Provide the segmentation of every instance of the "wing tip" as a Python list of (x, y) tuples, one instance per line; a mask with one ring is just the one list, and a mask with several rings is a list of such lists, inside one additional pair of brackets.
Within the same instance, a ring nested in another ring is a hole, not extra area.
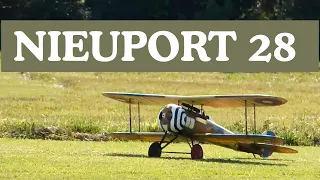
[(298, 153), (299, 151), (294, 149), (288, 148), (292, 150), (290, 151), (293, 153)]

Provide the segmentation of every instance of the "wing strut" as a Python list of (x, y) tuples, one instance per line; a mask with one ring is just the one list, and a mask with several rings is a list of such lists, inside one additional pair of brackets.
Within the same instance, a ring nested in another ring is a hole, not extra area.
[[(130, 98), (128, 103), (129, 107), (129, 123), (130, 133), (132, 133), (132, 103)], [(138, 119), (139, 125), (138, 123), (139, 132), (141, 132), (141, 123), (140, 108), (140, 102), (138, 102)]]
[(248, 135), (247, 122), (247, 100), (245, 100), (245, 123), (246, 135)]
[(131, 103), (131, 99), (129, 99), (129, 115), (130, 129), (130, 133), (132, 133), (132, 119), (131, 106), (132, 106)]
[(256, 107), (254, 103), (254, 132), (256, 135)]
[(138, 113), (139, 127), (139, 133), (140, 131), (140, 102), (138, 102)]

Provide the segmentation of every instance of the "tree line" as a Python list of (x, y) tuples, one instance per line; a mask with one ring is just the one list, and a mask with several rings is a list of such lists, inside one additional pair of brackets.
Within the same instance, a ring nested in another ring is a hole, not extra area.
[(180, 20), (270, 20), (296, 19), (304, 20), (319, 20), (320, 16), (320, 0), (0, 0), (0, 20)]
[(228, 0), (0, 0), (0, 20), (14, 19), (51, 20), (70, 20), (91, 19), (95, 20), (106, 19), (125, 19), (129, 20), (140, 19), (147, 20), (160, 19), (168, 19), (172, 20), (179, 19), (243, 19), (270, 19), (274, 20), (279, 19), (319, 19), (320, 15), (320, 0)]

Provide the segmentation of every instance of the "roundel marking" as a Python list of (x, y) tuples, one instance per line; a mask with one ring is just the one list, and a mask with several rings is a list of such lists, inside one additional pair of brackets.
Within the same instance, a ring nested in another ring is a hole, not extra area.
[(257, 98), (252, 101), (259, 104), (270, 105), (280, 105), (284, 103), (282, 101), (277, 99), (263, 98)]

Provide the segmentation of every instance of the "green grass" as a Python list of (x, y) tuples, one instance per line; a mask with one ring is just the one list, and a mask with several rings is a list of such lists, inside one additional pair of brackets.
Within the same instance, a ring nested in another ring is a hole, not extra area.
[[(202, 145), (205, 152), (205, 159), (201, 161), (195, 161), (190, 159), (189, 155), (180, 155), (164, 154), (161, 159), (151, 158), (146, 157), (149, 143), (135, 142), (94, 142), (72, 141), (54, 141), (30, 140), (0, 139), (0, 149), (1, 155), (0, 168), (0, 178), (3, 179), (169, 179), (279, 179), (320, 179), (320, 173), (319, 169), (320, 163), (320, 158), (319, 148), (315, 147), (293, 147), (300, 151), (298, 154), (280, 154), (274, 153), (269, 159), (253, 158), (252, 154), (243, 153), (227, 149), (212, 145)], [(189, 151), (188, 145), (180, 143), (168, 146), (168, 150), (172, 150)]]
[[(277, 134), (285, 137), (288, 144), (299, 145), (311, 145), (314, 139), (320, 138), (320, 73), (72, 73), (2, 73), (0, 75), (0, 131), (3, 136), (34, 138), (69, 139), (75, 137), (77, 132), (93, 134), (100, 134), (104, 132), (121, 131), (128, 131), (128, 109), (127, 105), (104, 97), (100, 94), (105, 91), (118, 91), (144, 93), (177, 94), (181, 95), (222, 94), (237, 94), (256, 93), (276, 95), (288, 99), (288, 104), (278, 107), (257, 108), (257, 120), (259, 133), (267, 129), (275, 130)], [(230, 109), (216, 109), (207, 107), (206, 111), (216, 122), (237, 132), (243, 132), (244, 118), (244, 108)], [(162, 105), (157, 106), (141, 106), (142, 131), (158, 131), (157, 115)], [(137, 130), (137, 107), (133, 106), (133, 112), (134, 130)], [(252, 129), (253, 119), (252, 110), (249, 108), (249, 117), (250, 129)], [(49, 137), (46, 134), (57, 134)], [(50, 129), (57, 129), (53, 133)]]
[[(67, 140), (72, 139), (107, 140), (102, 132), (123, 131), (128, 131), (128, 118), (127, 105), (104, 97), (100, 94), (105, 91), (119, 91), (145, 93), (178, 94), (185, 95), (210, 94), (236, 94), (255, 93), (270, 94), (283, 97), (290, 101), (281, 107), (258, 108), (257, 112), (259, 133), (267, 129), (275, 130), (278, 135), (284, 137), (288, 145), (311, 145), (315, 139), (320, 137), (320, 73), (23, 73), (0, 73), (0, 132), (3, 137), (16, 137), (40, 139), (58, 139)], [(320, 175), (319, 167), (320, 163), (319, 147), (292, 147), (298, 150), (299, 154), (273, 154), (270, 160), (252, 159), (252, 155), (231, 150), (207, 144), (203, 145), (205, 152), (205, 161), (191, 161), (188, 155), (173, 155), (173, 159), (166, 155), (161, 159), (145, 158), (149, 143), (135, 142), (117, 142), (113, 141), (99, 142), (23, 140), (1, 138), (0, 143), (0, 179), (7, 179), (116, 179), (134, 178), (141, 179), (162, 179), (166, 178), (179, 179), (228, 179), (232, 178), (243, 179), (317, 179)], [(212, 115), (216, 122), (237, 132), (243, 132), (244, 118), (244, 109), (222, 109), (206, 108), (208, 114)], [(141, 106), (141, 114), (144, 131), (154, 131), (158, 130), (156, 117), (162, 105), (157, 106)], [(167, 149), (188, 151), (188, 146), (184, 144), (174, 144)], [(137, 130), (137, 115), (134, 108), (134, 129)], [(252, 123), (253, 117), (250, 113), (249, 122)]]

